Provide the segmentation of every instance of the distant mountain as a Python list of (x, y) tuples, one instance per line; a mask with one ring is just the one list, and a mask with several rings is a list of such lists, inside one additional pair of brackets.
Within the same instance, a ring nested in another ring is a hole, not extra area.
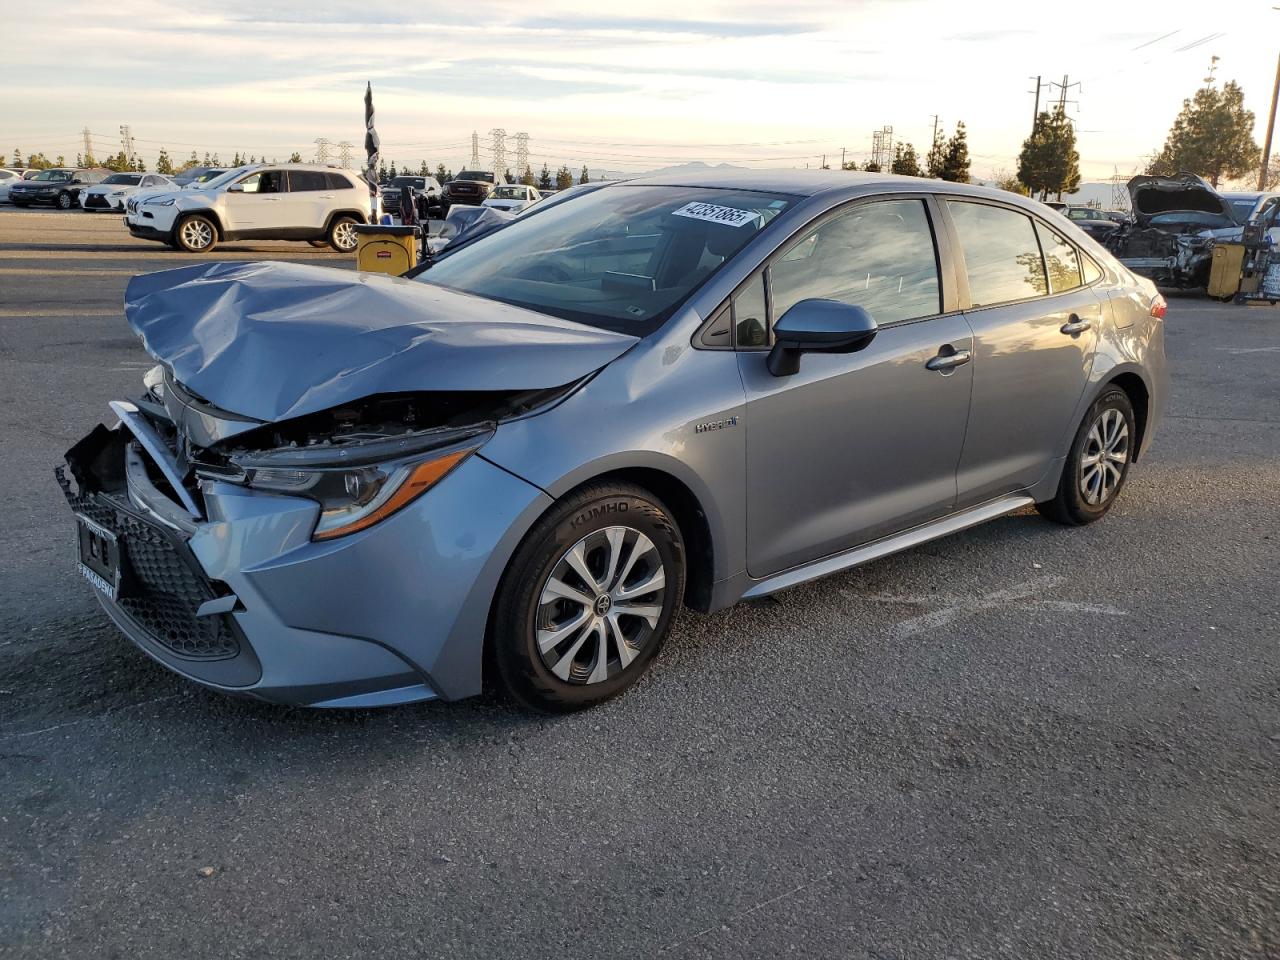
[(642, 172), (609, 170), (589, 170), (592, 180), (634, 179), (652, 177), (677, 177), (687, 174), (718, 170), (725, 171), (750, 169), (729, 163), (710, 164), (700, 161), (691, 161), (685, 163)]

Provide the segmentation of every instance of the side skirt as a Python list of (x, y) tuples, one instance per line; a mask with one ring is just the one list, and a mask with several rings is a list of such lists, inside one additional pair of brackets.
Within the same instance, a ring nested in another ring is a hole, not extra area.
[(797, 567), (754, 582), (742, 595), (743, 599), (761, 597), (804, 582), (822, 577), (887, 556), (966, 529), (1033, 504), (1033, 497), (1020, 494), (1004, 497), (850, 550)]

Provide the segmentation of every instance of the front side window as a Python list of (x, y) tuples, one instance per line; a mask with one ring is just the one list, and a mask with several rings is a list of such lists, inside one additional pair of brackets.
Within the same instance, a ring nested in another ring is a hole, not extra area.
[(1011, 209), (966, 201), (948, 200), (947, 205), (958, 234), (966, 266), (972, 306), (978, 307), (1046, 295), (1048, 289), (1044, 266), (1032, 221), (1028, 216)]
[(698, 187), (618, 185), (579, 194), (570, 202), (546, 205), (537, 216), (518, 219), (444, 256), (416, 279), (423, 281), (583, 323), (642, 336), (654, 331), (702, 283), (791, 204), (790, 197), (755, 191)]
[(240, 181), (244, 193), (256, 193), (263, 194), (284, 192), (284, 176), (283, 171), (260, 171)]
[(1055, 232), (1038, 222), (1036, 227), (1044, 257), (1049, 281), (1049, 292), (1055, 294), (1079, 287), (1083, 283), (1080, 265), (1075, 247)]
[(930, 223), (922, 199), (876, 201), (859, 204), (808, 232), (770, 267), (773, 316), (780, 319), (793, 304), (809, 298), (831, 299), (864, 307), (879, 325), (933, 315), (940, 312), (940, 289), (937, 259)]

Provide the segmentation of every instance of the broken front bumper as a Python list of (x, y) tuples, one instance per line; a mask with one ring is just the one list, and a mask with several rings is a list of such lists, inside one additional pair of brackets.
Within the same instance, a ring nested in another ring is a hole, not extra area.
[(119, 543), (121, 573), (118, 595), (86, 574), (112, 621), (146, 653), (180, 675), (220, 691), (276, 702), (323, 707), (367, 707), (436, 698), (454, 699), (478, 693), (482, 685), (482, 650), (490, 603), (507, 560), (526, 529), (550, 502), (545, 493), (474, 455), (416, 502), (371, 528), (333, 541), (311, 541), (319, 507), (313, 500), (268, 494), (217, 481), (204, 481), (197, 495), (204, 515), (197, 519), (151, 480), (146, 452), (123, 425), (112, 430), (100, 426), (66, 455), (74, 485), (61, 467), (57, 472), (72, 510)]

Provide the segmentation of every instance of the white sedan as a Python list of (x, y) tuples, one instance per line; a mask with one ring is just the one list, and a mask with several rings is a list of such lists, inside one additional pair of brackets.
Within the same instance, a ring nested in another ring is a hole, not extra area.
[(483, 201), (483, 206), (506, 211), (514, 214), (519, 213), (538, 201), (542, 199), (542, 194), (534, 187), (521, 184), (504, 184), (494, 188), (487, 199)]
[(21, 171), (7, 168), (0, 168), (0, 203), (7, 203), (9, 200), (9, 188), (14, 183), (19, 182), (23, 179)]
[(79, 200), (81, 208), (87, 211), (123, 212), (128, 198), (143, 190), (160, 189), (170, 189), (174, 186), (171, 178), (160, 174), (123, 172), (113, 174), (100, 183), (80, 191)]

